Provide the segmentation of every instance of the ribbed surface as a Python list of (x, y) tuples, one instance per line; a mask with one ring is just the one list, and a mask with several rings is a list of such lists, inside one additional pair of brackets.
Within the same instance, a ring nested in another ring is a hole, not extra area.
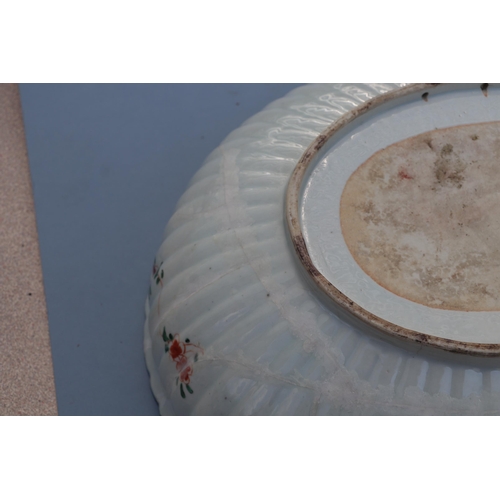
[[(497, 413), (500, 409), (500, 371), (495, 362), (414, 353), (373, 337), (342, 321), (314, 296), (296, 261), (286, 235), (283, 217), (284, 196), (289, 176), (308, 144), (334, 120), (362, 102), (399, 86), (393, 84), (349, 85), (304, 86), (270, 105), (231, 134), (210, 156), (191, 182), (167, 228), (155, 261), (163, 275), (159, 284), (151, 277), (151, 295), (146, 306), (145, 349), (152, 386), (163, 414), (433, 414)], [(188, 383), (193, 392), (181, 391), (176, 380), (180, 373), (172, 350), (165, 352), (164, 330), (204, 349), (195, 364), (188, 355), (192, 371)]]

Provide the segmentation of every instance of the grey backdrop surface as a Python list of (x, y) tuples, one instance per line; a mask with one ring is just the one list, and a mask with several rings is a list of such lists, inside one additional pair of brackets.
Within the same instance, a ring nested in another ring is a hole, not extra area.
[(51, 339), (59, 415), (158, 415), (158, 408), (151, 392), (142, 350), (144, 309), (153, 257), (161, 241), (163, 231), (190, 179), (201, 166), (205, 157), (235, 128), (266, 105), (298, 86), (293, 84), (153, 85), (20, 85), (34, 195)]

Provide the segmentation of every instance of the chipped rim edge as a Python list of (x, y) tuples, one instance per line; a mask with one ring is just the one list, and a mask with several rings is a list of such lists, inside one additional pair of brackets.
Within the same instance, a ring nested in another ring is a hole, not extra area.
[(441, 84), (424, 84), (412, 84), (402, 88), (387, 92), (372, 99), (346, 113), (323, 131), (308, 147), (301, 157), (291, 175), (286, 192), (285, 203), (285, 219), (292, 245), (299, 260), (308, 275), (324, 294), (346, 312), (372, 327), (395, 338), (429, 346), (452, 352), (470, 355), (490, 357), (500, 356), (500, 344), (466, 342), (443, 338), (405, 328), (385, 320), (371, 313), (353, 301), (332, 284), (326, 278), (315, 266), (307, 248), (301, 227), (299, 213), (300, 195), (303, 182), (315, 157), (320, 150), (331, 137), (348, 124), (371, 109), (393, 99), (434, 88)]

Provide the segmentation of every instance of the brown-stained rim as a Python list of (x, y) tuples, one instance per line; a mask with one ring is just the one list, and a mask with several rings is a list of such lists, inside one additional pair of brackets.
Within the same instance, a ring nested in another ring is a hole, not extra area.
[(311, 143), (300, 159), (291, 175), (287, 189), (285, 203), (285, 216), (292, 243), (298, 258), (310, 277), (323, 293), (348, 313), (380, 331), (393, 337), (431, 346), (448, 351), (464, 354), (489, 357), (500, 356), (500, 344), (476, 343), (458, 341), (435, 336), (408, 329), (387, 321), (371, 313), (357, 304), (326, 279), (313, 263), (304, 239), (300, 223), (299, 210), (300, 196), (302, 184), (308, 170), (317, 153), (330, 138), (357, 117), (364, 114), (371, 109), (393, 99), (405, 96), (414, 93), (421, 92), (428, 96), (428, 90), (440, 84), (413, 84), (381, 95), (374, 98), (345, 114), (326, 129)]

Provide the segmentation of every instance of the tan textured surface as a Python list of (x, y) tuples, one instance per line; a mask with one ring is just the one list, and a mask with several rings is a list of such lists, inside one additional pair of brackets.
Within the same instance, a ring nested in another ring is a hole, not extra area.
[(400, 296), (431, 307), (467, 311), (499, 311), (500, 305), (500, 122), (460, 126), (428, 132), (392, 145), (377, 153), (355, 171), (347, 183), (341, 199), (341, 221), (344, 238), (355, 260), (377, 283)]
[(0, 303), (0, 415), (57, 415), (57, 409), (49, 335), (33, 200), (18, 87), (13, 84), (0, 84)]

